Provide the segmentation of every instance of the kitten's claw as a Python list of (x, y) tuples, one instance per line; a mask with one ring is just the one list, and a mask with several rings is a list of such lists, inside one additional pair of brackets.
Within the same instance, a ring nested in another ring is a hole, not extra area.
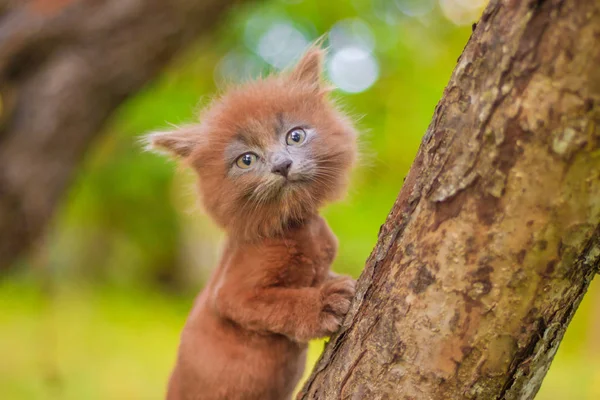
[(343, 318), (349, 310), (352, 298), (354, 298), (356, 281), (349, 277), (345, 276), (340, 276), (326, 281), (321, 288), (322, 309), (321, 312), (321, 328), (323, 336), (329, 336), (338, 330), (341, 324)]

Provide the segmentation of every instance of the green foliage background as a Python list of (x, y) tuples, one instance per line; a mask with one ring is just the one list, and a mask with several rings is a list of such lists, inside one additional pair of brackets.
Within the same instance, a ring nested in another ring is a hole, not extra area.
[[(399, 11), (403, 7), (418, 7), (419, 2), (351, 0), (333, 2), (274, 0), (234, 9), (216, 34), (197, 43), (156, 80), (127, 102), (120, 110), (86, 158), (48, 234), (33, 256), (0, 284), (0, 399), (161, 399), (178, 344), (178, 336), (192, 301), (218, 258), (220, 234), (196, 206), (191, 173), (177, 169), (173, 163), (142, 151), (136, 138), (144, 132), (193, 119), (197, 109), (217, 92), (222, 81), (218, 69), (225, 54), (234, 54), (240, 61), (233, 65), (243, 72), (266, 73), (271, 69), (253, 51), (251, 44), (272, 21), (286, 21), (298, 28), (311, 40), (328, 31), (336, 22), (348, 18), (359, 18), (371, 28), (380, 70), (379, 78), (371, 88), (359, 94), (335, 93), (336, 98), (359, 120), (362, 136), (363, 160), (353, 177), (352, 188), (346, 201), (326, 207), (324, 214), (340, 240), (340, 253), (333, 269), (358, 277), (377, 238), (377, 233), (395, 199), (447, 81), (472, 29), (469, 24), (458, 26), (447, 18), (437, 2), (428, 14), (413, 17)], [(539, 395), (539, 399), (600, 399), (600, 343), (596, 340), (600, 333), (600, 285), (596, 281), (577, 314)], [(310, 358), (314, 362), (323, 346), (321, 342), (312, 344)]]

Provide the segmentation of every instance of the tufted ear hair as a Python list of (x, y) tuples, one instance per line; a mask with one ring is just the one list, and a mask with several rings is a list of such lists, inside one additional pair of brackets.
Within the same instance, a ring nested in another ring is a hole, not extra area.
[(326, 52), (321, 46), (323, 41), (323, 37), (311, 45), (293, 68), (291, 71), (289, 76), (291, 80), (304, 83), (313, 86), (317, 89), (321, 88), (322, 84), (322, 75), (324, 60)]
[(157, 131), (146, 134), (142, 137), (142, 141), (145, 145), (146, 150), (153, 151), (159, 153), (165, 153), (177, 158), (185, 158), (189, 156), (196, 147), (202, 143), (202, 136), (199, 131), (199, 126), (189, 125), (182, 127), (178, 127), (170, 131)]

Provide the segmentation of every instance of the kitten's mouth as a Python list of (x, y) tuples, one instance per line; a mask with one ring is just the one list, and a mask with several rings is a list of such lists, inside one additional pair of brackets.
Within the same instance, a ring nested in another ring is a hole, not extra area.
[(284, 177), (278, 181), (278, 191), (277, 196), (284, 196), (289, 193), (294, 191), (310, 183), (310, 180), (305, 177), (299, 176), (290, 176), (286, 178)]
[(280, 181), (281, 187), (293, 186), (296, 185), (309, 183), (311, 181), (307, 177), (299, 175), (291, 175), (287, 177), (283, 177)]
[(249, 199), (260, 202), (259, 203), (267, 201), (273, 201), (277, 202), (282, 200), (286, 196), (291, 195), (298, 190), (304, 190), (305, 187), (311, 183), (311, 179), (305, 175), (291, 174), (287, 177), (281, 176), (270, 180), (258, 186), (253, 192), (249, 194)]

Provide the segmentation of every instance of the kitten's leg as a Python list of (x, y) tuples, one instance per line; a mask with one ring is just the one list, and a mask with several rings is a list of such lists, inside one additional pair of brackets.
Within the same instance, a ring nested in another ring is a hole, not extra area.
[(315, 338), (329, 336), (339, 328), (343, 317), (348, 311), (350, 303), (355, 291), (355, 281), (343, 276), (341, 279), (328, 280), (318, 287), (296, 288), (273, 287), (263, 288), (256, 288), (242, 292), (234, 290), (220, 290), (215, 300), (216, 307), (221, 316), (231, 320), (243, 327), (250, 330), (271, 332), (281, 334), (299, 342), (306, 342)]

